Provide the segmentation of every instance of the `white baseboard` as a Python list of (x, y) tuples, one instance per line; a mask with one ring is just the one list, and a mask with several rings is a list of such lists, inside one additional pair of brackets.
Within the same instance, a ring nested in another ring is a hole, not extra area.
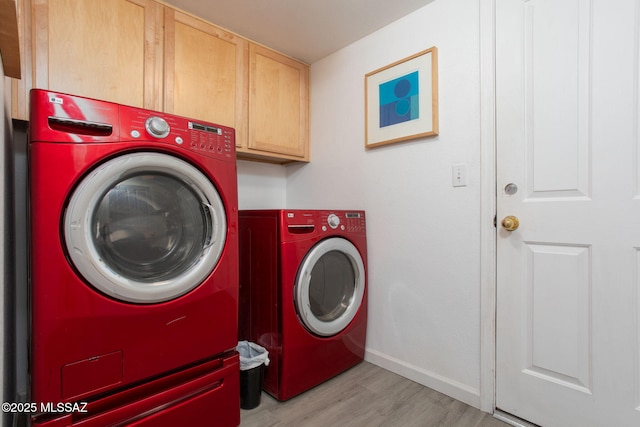
[(437, 391), (476, 408), (480, 409), (480, 395), (479, 390), (458, 382), (434, 373), (371, 349), (367, 349), (365, 353), (365, 360), (376, 365)]

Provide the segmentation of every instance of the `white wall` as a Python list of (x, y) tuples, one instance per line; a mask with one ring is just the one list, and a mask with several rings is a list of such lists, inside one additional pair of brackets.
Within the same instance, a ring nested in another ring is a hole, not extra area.
[(238, 179), (238, 187), (239, 209), (277, 209), (286, 207), (286, 170), (283, 166), (264, 163), (245, 161), (237, 161)]
[[(479, 7), (478, 0), (438, 0), (340, 51), (311, 65), (311, 164), (287, 166), (286, 189), (286, 207), (294, 208), (366, 209), (368, 217), (369, 282), (369, 329), (367, 347), (368, 360), (475, 406), (480, 406), (480, 152)], [(440, 136), (368, 150), (364, 149), (364, 74), (425, 49), (437, 45), (439, 53), (439, 88)], [(453, 188), (452, 183), (452, 164), (466, 163), (468, 172), (468, 186)]]

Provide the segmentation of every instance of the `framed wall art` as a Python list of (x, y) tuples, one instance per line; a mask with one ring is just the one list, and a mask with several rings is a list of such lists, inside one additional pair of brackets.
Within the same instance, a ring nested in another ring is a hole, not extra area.
[(432, 47), (411, 56), (371, 72), (365, 75), (365, 147), (369, 148), (414, 139), (438, 135), (438, 101), (437, 48)]

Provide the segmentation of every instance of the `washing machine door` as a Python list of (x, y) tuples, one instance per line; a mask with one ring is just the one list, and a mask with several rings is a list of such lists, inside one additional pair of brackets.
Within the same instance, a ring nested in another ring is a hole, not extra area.
[(136, 303), (155, 303), (173, 299), (190, 291), (202, 283), (216, 265), (223, 251), (227, 232), (226, 216), (222, 200), (212, 182), (199, 170), (188, 163), (173, 156), (157, 153), (142, 152), (123, 155), (103, 163), (83, 179), (71, 196), (63, 221), (64, 234), (68, 254), (75, 267), (88, 283), (100, 291), (118, 300)]
[(350, 242), (343, 238), (336, 237), (323, 240), (312, 248), (305, 257), (298, 271), (295, 288), (295, 303), (298, 314), (305, 327), (314, 334), (321, 336), (333, 336), (344, 330), (357, 314), (363, 300), (365, 284), (365, 270), (362, 258), (356, 247)]

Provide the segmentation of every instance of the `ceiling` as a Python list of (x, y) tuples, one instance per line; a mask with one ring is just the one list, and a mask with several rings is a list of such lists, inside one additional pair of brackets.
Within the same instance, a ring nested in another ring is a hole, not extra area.
[(164, 0), (164, 2), (252, 40), (310, 64), (364, 37), (435, 0), (227, 0)]

